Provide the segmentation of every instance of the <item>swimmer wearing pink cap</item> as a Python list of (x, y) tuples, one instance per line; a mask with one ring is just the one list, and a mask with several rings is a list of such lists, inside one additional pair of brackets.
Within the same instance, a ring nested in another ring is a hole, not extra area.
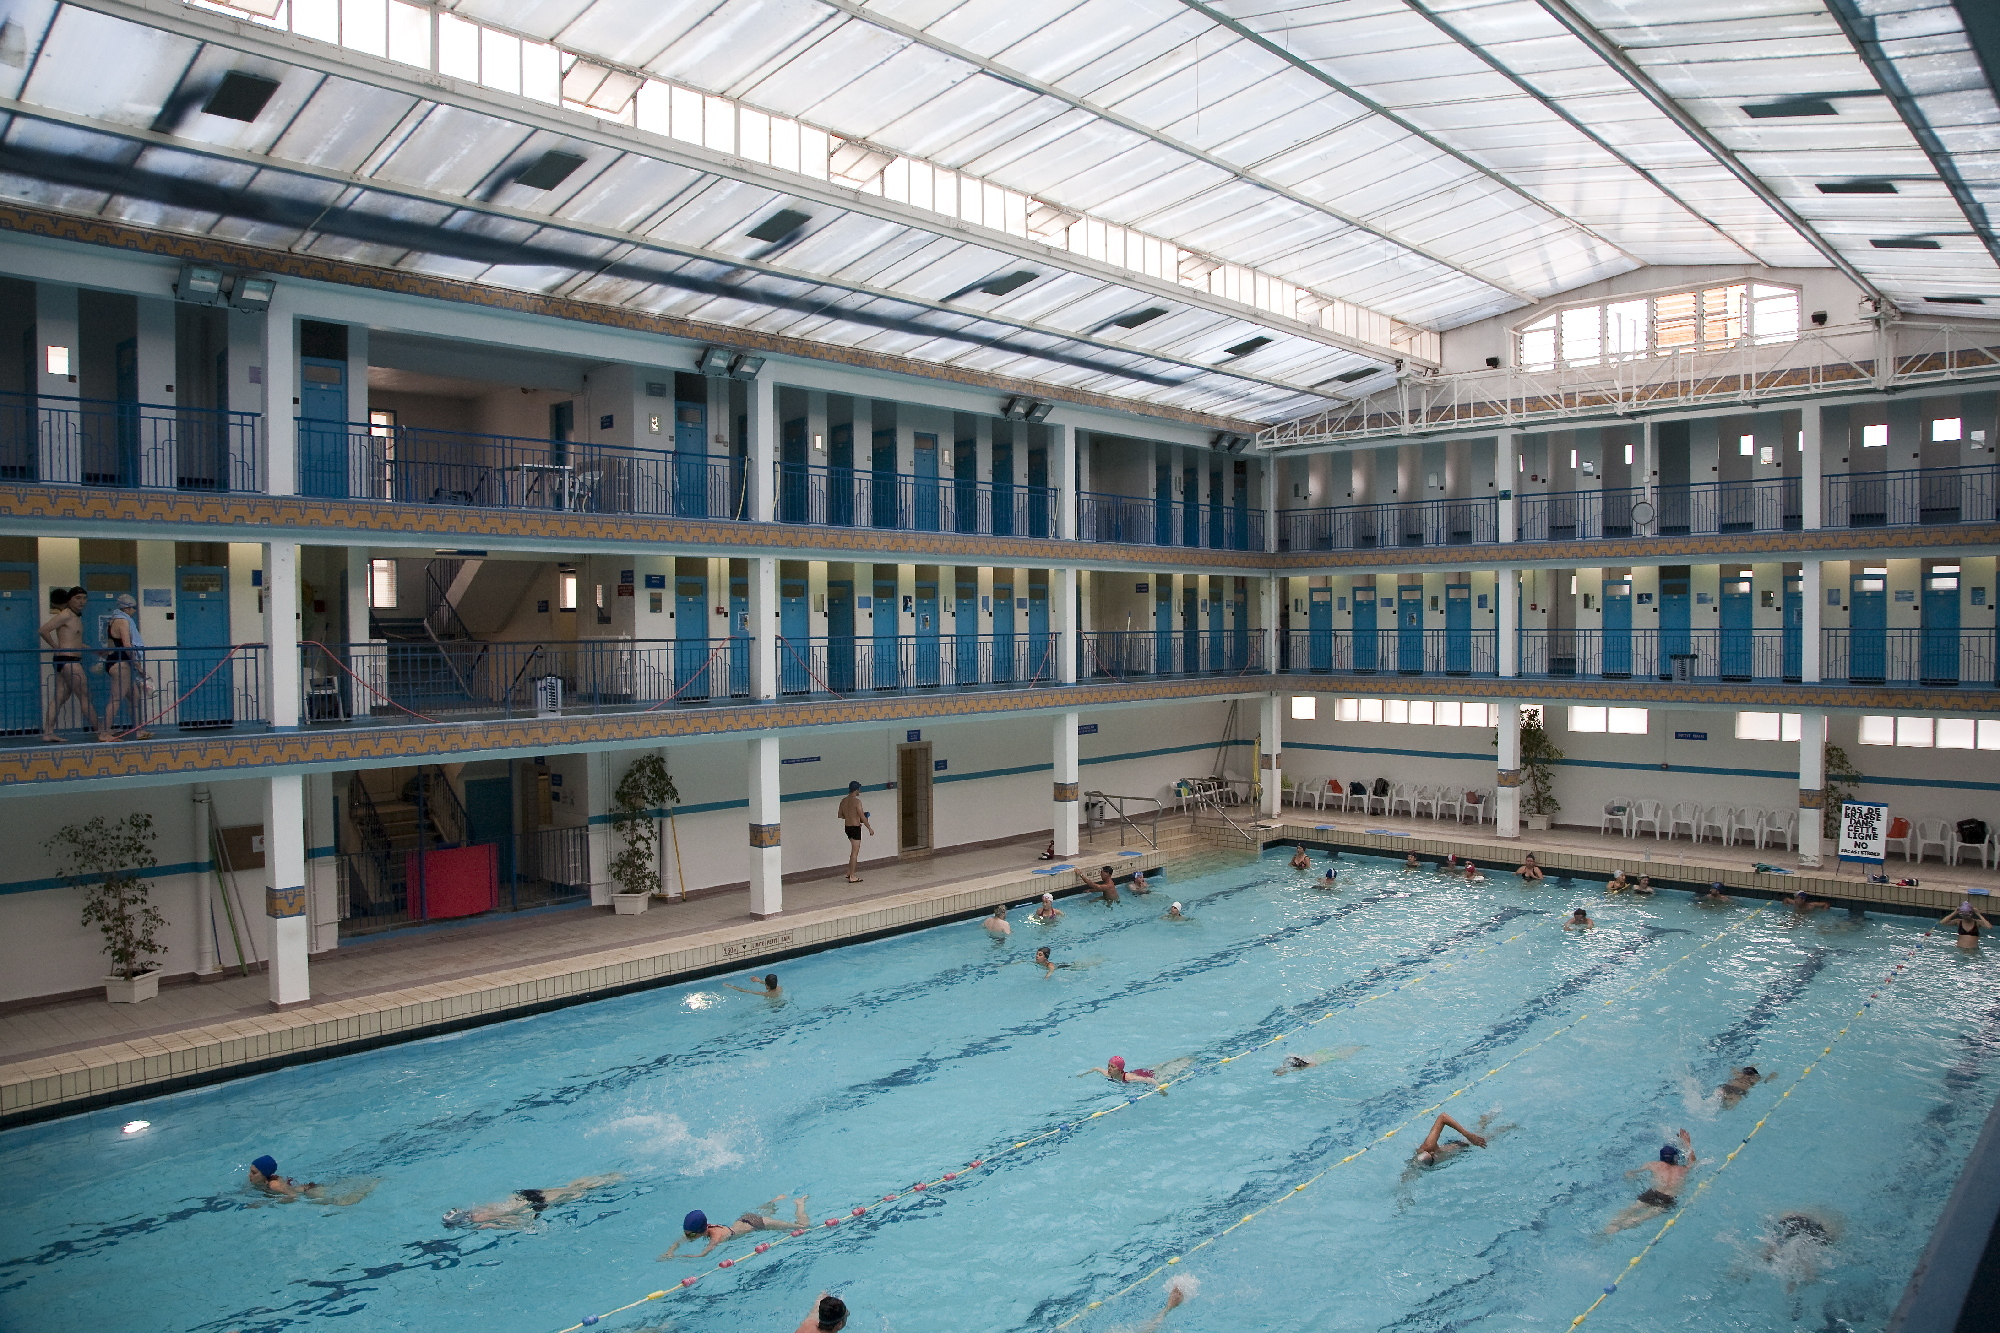
[(1101, 1074), (1112, 1081), (1120, 1083), (1135, 1082), (1153, 1083), (1157, 1080), (1153, 1070), (1147, 1069), (1127, 1069), (1124, 1057), (1115, 1055), (1108, 1059), (1106, 1067), (1089, 1069), (1085, 1073)]

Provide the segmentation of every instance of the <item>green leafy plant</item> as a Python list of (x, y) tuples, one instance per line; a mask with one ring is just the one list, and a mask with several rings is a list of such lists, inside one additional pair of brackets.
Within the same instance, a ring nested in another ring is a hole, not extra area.
[(658, 885), (660, 835), (653, 812), (678, 804), (679, 792), (661, 757), (647, 754), (631, 763), (614, 792), (611, 825), (624, 844), (621, 852), (612, 861), (608, 871), (622, 894), (651, 894)]
[(112, 958), (114, 976), (126, 979), (152, 971), (157, 956), (165, 952), (155, 936), (167, 923), (150, 901), (150, 884), (143, 874), (158, 866), (152, 845), (156, 837), (150, 815), (135, 813), (111, 822), (100, 816), (59, 829), (43, 846), (59, 860), (58, 876), (66, 886), (84, 890), (86, 897), (81, 923), (99, 928), (106, 941), (103, 951)]
[(1822, 835), (1829, 838), (1838, 837), (1841, 805), (1854, 798), (1863, 775), (1854, 766), (1844, 748), (1829, 743), (1824, 749), (1824, 795), (1822, 813)]
[(1553, 817), (1562, 808), (1553, 793), (1554, 781), (1553, 765), (1564, 758), (1564, 752), (1554, 745), (1543, 725), (1539, 711), (1524, 713), (1520, 728), (1520, 755), (1523, 779), (1523, 813)]

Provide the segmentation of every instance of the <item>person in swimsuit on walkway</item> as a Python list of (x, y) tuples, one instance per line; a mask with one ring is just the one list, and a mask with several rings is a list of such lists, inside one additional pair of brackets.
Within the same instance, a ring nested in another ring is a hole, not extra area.
[[(764, 976), (760, 984), (754, 988), (735, 985), (731, 983), (724, 983), (727, 988), (743, 993), (761, 996), (771, 1001), (778, 1002), (783, 1001), (784, 995), (775, 973)], [(753, 981), (759, 980), (753, 977)]]
[(60, 711), (67, 700), (73, 698), (79, 702), (91, 728), (99, 741), (107, 742), (113, 739), (106, 725), (100, 723), (82, 667), (82, 618), (88, 603), (88, 592), (80, 586), (71, 588), (62, 604), (39, 629), (39, 637), (52, 651), (53, 685), (46, 711), (42, 740), (53, 745), (63, 743), (55, 727)]
[(802, 1322), (794, 1333), (837, 1333), (846, 1327), (849, 1313), (844, 1301), (839, 1297), (823, 1293), (816, 1302), (814, 1310)]
[(1516, 874), (1523, 880), (1530, 883), (1538, 882), (1544, 879), (1544, 873), (1534, 854), (1530, 852), (1525, 855), (1523, 863), (1517, 867)]
[(1723, 1109), (1734, 1108), (1757, 1084), (1776, 1078), (1775, 1074), (1763, 1075), (1753, 1066), (1746, 1065), (1732, 1071), (1732, 1077), (1716, 1089)]
[(1574, 910), (1569, 919), (1565, 921), (1562, 928), (1566, 931), (1571, 930), (1587, 931), (1594, 928), (1596, 923), (1588, 915), (1584, 908), (1579, 907)]
[(1040, 924), (1052, 924), (1065, 914), (1057, 907), (1052, 893), (1046, 892), (1042, 895), (1041, 902), (1031, 919)]
[(115, 734), (118, 729), (116, 720), (121, 701), (129, 704), (132, 722), (132, 739), (149, 740), (153, 735), (141, 728), (146, 720), (147, 678), (144, 663), (144, 646), (137, 622), (137, 603), (130, 593), (119, 593), (115, 599), (116, 609), (106, 623), (106, 635), (114, 647), (103, 656), (111, 684), (104, 721), (106, 731)]
[(1977, 949), (1981, 929), (1992, 929), (1992, 923), (1980, 913), (1974, 909), (1970, 899), (1966, 899), (1952, 912), (1941, 919), (1940, 925), (1956, 924), (1956, 945), (1963, 949)]
[(1104, 904), (1108, 906), (1116, 906), (1120, 900), (1115, 878), (1109, 866), (1103, 866), (1098, 873), (1094, 876), (1080, 869), (1074, 872), (1084, 885), (1100, 893)]
[(846, 877), (848, 882), (855, 883), (862, 882), (857, 873), (862, 831), (865, 827), (870, 837), (875, 835), (869, 813), (863, 807), (861, 796), (862, 784), (857, 781), (850, 781), (847, 794), (840, 803), (838, 809), (850, 847)]
[(1309, 854), (1305, 846), (1301, 845), (1296, 848), (1294, 856), (1290, 859), (1289, 866), (1295, 870), (1311, 870), (1312, 864)]
[(1676, 1207), (1687, 1176), (1697, 1163), (1689, 1133), (1683, 1129), (1678, 1132), (1679, 1146), (1668, 1144), (1661, 1147), (1657, 1160), (1625, 1173), (1628, 1178), (1651, 1171), (1654, 1182), (1639, 1195), (1637, 1201), (1618, 1214), (1605, 1228), (1606, 1235), (1637, 1225)]
[(997, 942), (1011, 935), (1011, 924), (1007, 918), (1008, 906), (1004, 903), (996, 904), (991, 913), (982, 923), (983, 928), (991, 934)]
[(699, 1255), (683, 1256), (695, 1259), (703, 1258), (727, 1241), (760, 1230), (799, 1230), (810, 1226), (805, 1207), (808, 1196), (800, 1195), (795, 1200), (795, 1219), (791, 1221), (781, 1219), (767, 1212), (788, 1197), (780, 1194), (758, 1210), (744, 1212), (733, 1224), (711, 1224), (702, 1210), (691, 1210), (684, 1218), (683, 1237), (658, 1258), (662, 1260), (673, 1258), (682, 1245), (707, 1237), (708, 1245)]
[(564, 1186), (548, 1189), (523, 1189), (515, 1191), (508, 1199), (467, 1209), (453, 1209), (443, 1215), (443, 1224), (449, 1228), (463, 1227), (471, 1229), (521, 1229), (531, 1226), (545, 1209), (576, 1200), (598, 1188), (614, 1183), (623, 1178), (620, 1172), (605, 1175), (579, 1178)]

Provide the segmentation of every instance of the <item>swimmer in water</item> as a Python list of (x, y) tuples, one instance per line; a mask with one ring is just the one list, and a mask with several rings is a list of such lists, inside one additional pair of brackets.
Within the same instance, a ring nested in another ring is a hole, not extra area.
[(1011, 925), (1007, 918), (1007, 905), (1003, 903), (995, 906), (991, 914), (982, 923), (983, 928), (989, 932), (997, 941), (1011, 935)]
[(1803, 916), (1816, 911), (1827, 910), (1831, 905), (1828, 901), (1811, 899), (1801, 890), (1783, 899), (1796, 916)]
[(1313, 867), (1310, 856), (1305, 846), (1301, 845), (1296, 848), (1295, 853), (1289, 863), (1291, 868), (1298, 870), (1309, 870)]
[(1102, 866), (1095, 877), (1080, 869), (1075, 872), (1083, 884), (1101, 894), (1103, 903), (1108, 906), (1115, 906), (1120, 900), (1115, 878), (1109, 866)]
[(1632, 890), (1634, 886), (1629, 882), (1624, 872), (1619, 870), (1606, 884), (1606, 893), (1624, 893)]
[(1317, 888), (1331, 890), (1337, 888), (1338, 870), (1330, 864), (1317, 884)]
[(1474, 862), (1469, 859), (1463, 863), (1463, 882), (1469, 885), (1485, 883), (1487, 879), (1479, 870)]
[(598, 1176), (579, 1178), (562, 1187), (518, 1190), (506, 1200), (467, 1209), (453, 1209), (443, 1215), (443, 1223), (447, 1228), (490, 1229), (524, 1229), (532, 1225), (545, 1209), (578, 1199), (594, 1190), (623, 1179), (621, 1172)]
[(1459, 867), (1455, 854), (1448, 853), (1446, 858), (1434, 865), (1433, 870), (1441, 874), (1457, 874)]
[(1357, 1045), (1333, 1049), (1313, 1051), (1309, 1053), (1288, 1055), (1282, 1063), (1272, 1071), (1275, 1077), (1320, 1066), (1335, 1060), (1344, 1059), (1363, 1048)]
[(1992, 923), (1973, 907), (1970, 899), (1964, 899), (1958, 908), (1941, 919), (1940, 926), (1956, 925), (1956, 947), (1969, 950), (1978, 949), (1980, 929), (1992, 929)]
[(1733, 905), (1733, 901), (1723, 893), (1723, 884), (1719, 881), (1713, 881), (1706, 888), (1697, 891), (1694, 900), (1697, 906), (1716, 907), (1724, 907)]
[(1402, 868), (1405, 872), (1423, 869), (1423, 864), (1415, 853), (1411, 852), (1407, 856)]
[(1531, 883), (1542, 881), (1544, 877), (1544, 873), (1534, 854), (1531, 852), (1526, 854), (1522, 864), (1517, 867), (1516, 873), (1524, 882)]
[(800, 1195), (795, 1199), (795, 1218), (789, 1222), (768, 1212), (788, 1196), (779, 1195), (755, 1211), (746, 1211), (732, 1224), (710, 1224), (704, 1212), (696, 1208), (685, 1215), (683, 1226), (683, 1237), (657, 1258), (662, 1261), (675, 1257), (682, 1245), (706, 1238), (709, 1245), (697, 1255), (683, 1256), (692, 1259), (703, 1258), (727, 1241), (760, 1230), (788, 1230), (802, 1229), (811, 1226), (805, 1207), (808, 1196)]
[(823, 1292), (816, 1302), (814, 1309), (801, 1323), (795, 1333), (838, 1333), (846, 1327), (849, 1314), (847, 1306), (841, 1298)]
[(1632, 887), (1632, 892), (1637, 896), (1653, 896), (1655, 891), (1648, 875), (1642, 874)]
[(1162, 919), (1174, 921), (1192, 921), (1193, 919), (1186, 914), (1181, 903), (1177, 901), (1170, 904)]
[(1043, 924), (1052, 924), (1065, 914), (1057, 907), (1052, 893), (1045, 892), (1042, 896), (1040, 904), (1032, 916), (1033, 921)]
[[(772, 1001), (782, 1001), (784, 995), (774, 972), (763, 977), (759, 986), (755, 988), (739, 986), (729, 983), (724, 983), (727, 988), (748, 994), (758, 995)], [(753, 981), (759, 979), (752, 977)]]
[(1124, 1056), (1112, 1056), (1107, 1061), (1106, 1067), (1095, 1067), (1077, 1076), (1081, 1077), (1090, 1074), (1100, 1074), (1117, 1083), (1141, 1082), (1151, 1084), (1157, 1081), (1154, 1071), (1147, 1069), (1127, 1069)]
[(1746, 1066), (1733, 1070), (1730, 1079), (1719, 1086), (1716, 1090), (1724, 1109), (1734, 1108), (1757, 1084), (1776, 1078), (1775, 1074), (1763, 1075), (1753, 1066)]
[(1165, 1306), (1147, 1323), (1134, 1331), (1134, 1333), (1157, 1333), (1169, 1313), (1197, 1294), (1199, 1283), (1192, 1275), (1178, 1273), (1167, 1285), (1168, 1296)]
[(1681, 1129), (1678, 1134), (1679, 1146), (1668, 1144), (1659, 1149), (1658, 1159), (1625, 1173), (1628, 1178), (1651, 1171), (1654, 1182), (1639, 1195), (1637, 1201), (1618, 1214), (1603, 1230), (1609, 1234), (1640, 1224), (1676, 1207), (1687, 1176), (1698, 1163), (1688, 1131)]
[(1596, 923), (1588, 915), (1584, 908), (1579, 907), (1574, 910), (1569, 919), (1565, 921), (1562, 928), (1566, 931), (1571, 930), (1587, 931), (1594, 928)]
[(250, 1187), (270, 1195), (287, 1198), (303, 1197), (319, 1191), (321, 1187), (317, 1182), (298, 1183), (291, 1178), (279, 1174), (277, 1163), (272, 1156), (266, 1154), (254, 1159), (249, 1168), (247, 1180)]
[(1817, 1279), (1841, 1230), (1837, 1221), (1810, 1215), (1802, 1211), (1795, 1211), (1776, 1218), (1765, 1233), (1761, 1257), (1774, 1271), (1784, 1275), (1787, 1294), (1795, 1292), (1798, 1286)]
[(1053, 975), (1053, 971), (1058, 967), (1069, 967), (1070, 963), (1057, 964), (1052, 961), (1050, 948), (1045, 946), (1037, 949), (1034, 956), (1034, 963), (1044, 969), (1045, 978)]
[[(1486, 1147), (1488, 1140), (1480, 1133), (1467, 1130), (1448, 1114), (1440, 1114), (1434, 1122), (1428, 1134), (1413, 1155), (1413, 1163), (1422, 1169), (1434, 1168), (1469, 1146)], [(1462, 1142), (1444, 1142), (1441, 1136), (1447, 1128), (1461, 1136)], [(1484, 1130), (1491, 1114), (1480, 1120), (1480, 1128)]]

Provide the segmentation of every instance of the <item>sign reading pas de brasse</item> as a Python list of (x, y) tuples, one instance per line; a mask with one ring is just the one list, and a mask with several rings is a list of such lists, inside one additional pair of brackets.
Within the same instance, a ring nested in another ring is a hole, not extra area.
[(1845, 802), (1841, 807), (1838, 852), (1839, 860), (1882, 863), (1885, 859), (1888, 830), (1888, 806), (1879, 803)]

